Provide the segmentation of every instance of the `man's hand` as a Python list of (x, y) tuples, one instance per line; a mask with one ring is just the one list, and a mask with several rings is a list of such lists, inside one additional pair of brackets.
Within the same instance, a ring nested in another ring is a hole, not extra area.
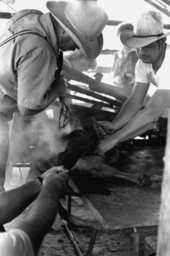
[(43, 173), (40, 177), (44, 179), (50, 176), (51, 175), (57, 174), (64, 175), (68, 174), (70, 172), (68, 170), (63, 167), (65, 166), (55, 166), (57, 167), (53, 167)]
[(68, 191), (68, 178), (69, 178), (68, 174), (68, 170), (65, 169), (61, 166), (57, 166), (59, 167), (54, 167), (50, 169), (42, 175), (40, 177), (44, 178), (43, 179), (43, 186), (47, 186), (55, 188), (60, 197), (64, 196)]

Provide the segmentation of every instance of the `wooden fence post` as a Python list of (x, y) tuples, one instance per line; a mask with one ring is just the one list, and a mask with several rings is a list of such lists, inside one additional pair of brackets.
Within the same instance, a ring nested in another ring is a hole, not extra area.
[(168, 121), (167, 132), (166, 143), (164, 161), (164, 168), (163, 179), (161, 197), (160, 215), (159, 218), (158, 237), (157, 248), (157, 252), (156, 256), (170, 256), (170, 109), (169, 107)]

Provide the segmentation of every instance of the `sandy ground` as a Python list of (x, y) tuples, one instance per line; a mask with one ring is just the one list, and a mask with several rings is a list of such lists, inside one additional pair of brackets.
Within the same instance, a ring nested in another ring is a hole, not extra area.
[[(109, 234), (105, 233), (105, 235), (102, 231), (102, 233), (98, 233), (96, 239), (95, 244), (93, 248), (93, 255), (100, 256), (112, 256), (110, 255), (119, 256), (131, 256), (132, 254), (132, 237), (128, 234), (123, 233), (125, 232), (118, 232), (115, 234)], [(72, 256), (79, 255), (75, 250), (73, 245), (64, 232), (64, 231), (61, 227), (61, 229), (54, 230), (49, 233), (45, 238), (40, 253), (39, 251), (39, 256), (42, 255), (47, 255), (52, 256), (56, 255), (61, 256), (65, 256), (67, 255)], [(74, 230), (74, 235), (79, 238), (78, 239), (78, 244), (80, 249), (82, 253), (82, 255), (86, 255), (88, 249), (90, 238), (92, 234), (90, 231), (83, 229), (76, 229), (78, 230)]]
[[(60, 219), (58, 218), (57, 222), (50, 231), (45, 238), (40, 251), (39, 252), (38, 256), (46, 255), (47, 256), (57, 256), (55, 255), (62, 256), (90, 255), (97, 256), (134, 256), (134, 243), (132, 235), (129, 233), (124, 231), (108, 232), (98, 232), (96, 238), (94, 246), (91, 254), (87, 254), (89, 246), (89, 242), (92, 236), (92, 231), (85, 229), (77, 229), (71, 230), (75, 237), (78, 245), (81, 252), (80, 254), (76, 251), (74, 245), (68, 237), (62, 224)], [(152, 246), (151, 252), (156, 249), (157, 238), (154, 236), (146, 238), (146, 240), (150, 246)], [(150, 255), (146, 251), (145, 255)]]

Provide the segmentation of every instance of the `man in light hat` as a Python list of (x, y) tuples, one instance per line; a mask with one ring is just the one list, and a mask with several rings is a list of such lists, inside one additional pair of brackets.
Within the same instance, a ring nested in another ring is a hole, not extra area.
[[(134, 84), (135, 74), (135, 66), (138, 59), (136, 52), (134, 48), (126, 47), (125, 45), (121, 44), (121, 49), (114, 54), (114, 58), (112, 70), (113, 70), (113, 83), (119, 86), (123, 87), (123, 88), (128, 95), (131, 93)], [(131, 23), (125, 22), (121, 22), (117, 27), (117, 36), (120, 41), (120, 34), (125, 30), (133, 30), (133, 24)]]
[[(170, 104), (169, 70), (170, 57), (170, 53), (166, 42), (166, 38), (170, 33), (164, 34), (162, 18), (159, 12), (148, 11), (142, 14), (134, 25), (134, 30), (132, 31), (128, 30), (121, 33), (120, 38), (123, 44), (128, 47), (136, 48), (136, 51), (139, 58), (135, 68), (135, 84), (132, 93), (122, 107), (115, 119), (110, 123), (105, 123), (105, 129), (110, 129), (112, 135), (107, 137), (106, 139), (100, 142), (97, 149), (98, 153), (103, 154), (113, 148), (119, 143), (133, 138), (142, 134), (148, 130), (154, 128), (156, 123), (161, 116), (165, 118), (166, 111)], [(152, 96), (143, 109), (144, 103), (148, 90), (151, 85), (154, 85), (155, 91)]]
[(66, 90), (65, 80), (60, 74), (62, 67), (62, 51), (73, 51), (77, 48), (80, 48), (88, 58), (95, 58), (100, 54), (103, 44), (103, 40), (102, 31), (107, 22), (108, 18), (104, 10), (98, 5), (96, 1), (86, 1), (79, 1), (70, 2), (62, 1), (51, 1), (47, 2), (47, 7), (50, 12), (45, 14), (36, 10), (23, 10), (15, 14), (9, 21), (4, 31), (0, 36), (0, 190), (3, 190), (6, 166), (8, 155), (9, 142), (8, 127), (8, 122), (13, 118), (13, 114), (16, 112), (23, 116), (31, 116), (39, 113), (48, 107), (54, 101), (59, 97), (63, 97)]

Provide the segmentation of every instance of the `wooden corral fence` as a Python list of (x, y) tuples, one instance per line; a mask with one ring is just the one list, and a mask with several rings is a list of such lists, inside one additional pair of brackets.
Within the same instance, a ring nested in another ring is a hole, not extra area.
[[(124, 101), (128, 98), (129, 94), (127, 94), (123, 88), (116, 86), (112, 84), (108, 84), (100, 81), (97, 77), (93, 78), (69, 66), (65, 65), (64, 64), (63, 68), (65, 75), (68, 80), (68, 88), (71, 93), (67, 93), (67, 97), (74, 100), (78, 100), (82, 102), (91, 104), (91, 107), (102, 111), (102, 108), (108, 109), (109, 111), (113, 110), (114, 113), (117, 113)], [(158, 2), (150, 0), (143, 0), (152, 5), (160, 11), (169, 16), (169, 11), (166, 5), (169, 4), (169, 0), (162, 0), (163, 3), (160, 4), (161, 1)], [(8, 19), (14, 15), (14, 13), (6, 12), (0, 12), (0, 19)], [(122, 20), (109, 20), (107, 24), (109, 26), (117, 26)], [(167, 29), (170, 29), (170, 24), (166, 24), (163, 26)], [(103, 50), (100, 54), (109, 54), (109, 49), (107, 52)], [(80, 84), (74, 83), (70, 83), (70, 80), (72, 80)], [(84, 84), (87, 85), (88, 86), (84, 86)]]
[(160, 217), (158, 232), (158, 239), (157, 252), (156, 256), (169, 256), (170, 254), (170, 107), (169, 110), (167, 136), (166, 147), (165, 151), (164, 164), (164, 170), (162, 188), (161, 200)]

